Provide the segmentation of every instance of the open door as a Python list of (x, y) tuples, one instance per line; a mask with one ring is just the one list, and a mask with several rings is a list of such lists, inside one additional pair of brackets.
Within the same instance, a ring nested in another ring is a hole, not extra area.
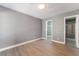
[(53, 38), (53, 20), (47, 20), (46, 23), (46, 40), (51, 41)]
[(75, 36), (75, 26), (76, 18), (74, 17), (72, 18), (70, 18), (66, 19), (66, 44), (71, 46), (76, 47), (76, 43)]
[(77, 15), (72, 16), (64, 17), (64, 41), (66, 45), (73, 47), (78, 47), (78, 22), (79, 16)]

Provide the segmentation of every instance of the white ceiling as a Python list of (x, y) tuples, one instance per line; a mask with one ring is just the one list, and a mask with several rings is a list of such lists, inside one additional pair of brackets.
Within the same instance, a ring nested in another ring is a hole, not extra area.
[[(41, 19), (48, 18), (52, 16), (66, 12), (68, 12), (74, 10), (79, 9), (79, 4), (77, 3), (45, 3), (46, 7), (46, 8), (42, 10), (38, 9), (38, 5), (42, 3), (0, 3), (0, 5), (4, 6), (17, 11), (30, 15)], [(44, 3), (43, 2), (43, 4), (44, 4)]]

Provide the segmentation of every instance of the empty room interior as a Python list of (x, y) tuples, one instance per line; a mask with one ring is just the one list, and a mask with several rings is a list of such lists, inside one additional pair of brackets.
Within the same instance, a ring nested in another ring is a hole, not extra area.
[(0, 3), (0, 56), (79, 56), (79, 3)]

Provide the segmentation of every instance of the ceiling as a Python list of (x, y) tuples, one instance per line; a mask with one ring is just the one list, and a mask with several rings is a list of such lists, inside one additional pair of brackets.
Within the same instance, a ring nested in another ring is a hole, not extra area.
[(79, 9), (79, 4), (77, 3), (43, 3), (44, 4), (46, 5), (46, 8), (41, 10), (38, 8), (38, 5), (42, 3), (40, 3), (0, 3), (0, 5), (4, 6), (11, 9), (18, 11), (22, 13), (30, 15), (37, 18), (44, 19), (48, 18), (55, 15), (67, 12), (72, 11), (78, 9)]

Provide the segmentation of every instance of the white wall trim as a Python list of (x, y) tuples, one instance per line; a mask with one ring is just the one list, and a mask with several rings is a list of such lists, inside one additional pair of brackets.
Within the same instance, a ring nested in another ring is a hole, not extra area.
[[(63, 42), (55, 40), (50, 40), (53, 42), (60, 43), (61, 44), (65, 44), (65, 42)], [(42, 39), (46, 40), (45, 36), (44, 38), (43, 36)]]
[(43, 37), (40, 39), (44, 39), (47, 40), (45, 39), (47, 38)]
[(76, 36), (76, 47), (79, 48), (79, 43), (78, 45), (79, 38), (79, 36), (78, 38), (79, 34), (78, 35), (79, 32), (78, 26), (79, 28), (78, 24), (79, 26), (79, 15), (76, 15), (77, 19), (76, 17), (76, 26), (75, 24), (76, 30), (75, 28)]
[(54, 42), (62, 44), (65, 44), (65, 42), (58, 41), (56, 40), (51, 40)]
[(17, 44), (10, 46), (3, 48), (0, 49), (0, 52), (5, 51), (9, 49), (16, 48), (14, 47), (22, 46), (22, 45), (30, 43), (38, 40), (42, 39), (42, 37), (35, 39), (24, 42)]

